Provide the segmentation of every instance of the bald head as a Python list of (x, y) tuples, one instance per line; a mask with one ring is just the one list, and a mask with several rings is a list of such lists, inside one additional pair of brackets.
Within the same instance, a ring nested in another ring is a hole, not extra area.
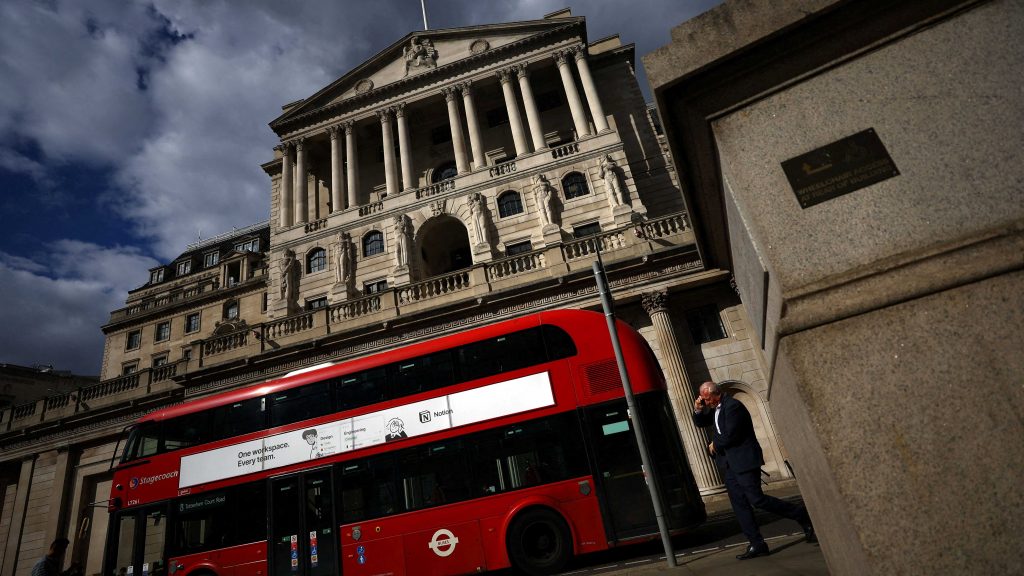
[(721, 403), (721, 392), (719, 386), (715, 383), (711, 381), (706, 381), (700, 386), (699, 395), (702, 400), (705, 407), (710, 408), (715, 408)]

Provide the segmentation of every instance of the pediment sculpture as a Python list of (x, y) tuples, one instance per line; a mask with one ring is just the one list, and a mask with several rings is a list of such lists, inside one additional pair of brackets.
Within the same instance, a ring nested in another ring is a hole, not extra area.
[(429, 38), (421, 38), (413, 37), (410, 42), (410, 45), (403, 48), (403, 57), (405, 61), (406, 75), (436, 68), (437, 52)]

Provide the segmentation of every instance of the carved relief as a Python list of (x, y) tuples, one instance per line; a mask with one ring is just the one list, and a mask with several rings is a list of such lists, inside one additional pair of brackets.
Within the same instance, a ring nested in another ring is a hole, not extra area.
[(668, 293), (664, 291), (657, 291), (655, 292), (646, 292), (641, 294), (641, 305), (647, 314), (650, 316), (660, 312), (668, 312)]
[(446, 199), (441, 199), (430, 203), (429, 205), (431, 209), (432, 216), (438, 216), (446, 214)]
[(370, 79), (363, 79), (356, 83), (355, 88), (355, 92), (358, 94), (362, 94), (368, 92), (373, 89), (374, 85), (373, 81)]
[(479, 54), (484, 52), (490, 48), (489, 44), (486, 40), (482, 39), (477, 39), (471, 43), (470, 48), (471, 54)]
[(406, 67), (406, 77), (410, 74), (436, 68), (437, 52), (432, 43), (428, 38), (421, 38), (413, 37), (410, 42), (409, 46), (403, 48), (403, 55)]

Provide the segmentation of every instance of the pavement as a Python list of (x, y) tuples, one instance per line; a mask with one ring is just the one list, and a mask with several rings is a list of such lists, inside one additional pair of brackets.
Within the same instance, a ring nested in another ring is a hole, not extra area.
[[(757, 519), (771, 551), (770, 555), (742, 561), (736, 559), (736, 555), (743, 553), (747, 544), (739, 530), (727, 499), (723, 496), (706, 501), (708, 520), (690, 533), (674, 539), (674, 549), (677, 567), (669, 567), (660, 542), (629, 557), (610, 558), (566, 571), (562, 576), (605, 576), (670, 574), (674, 575), (699, 574), (706, 576), (827, 576), (829, 572), (819, 545), (806, 543), (802, 531), (794, 522), (765, 513), (757, 513)], [(765, 489), (768, 494), (794, 502), (802, 500), (794, 483), (780, 484)]]

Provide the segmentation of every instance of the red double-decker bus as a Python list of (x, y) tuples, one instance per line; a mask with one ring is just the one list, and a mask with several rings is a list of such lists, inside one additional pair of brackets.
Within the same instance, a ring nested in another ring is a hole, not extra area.
[[(114, 474), (105, 576), (289, 575), (465, 574), (510, 567), (527, 574), (549, 574), (561, 570), (572, 556), (658, 536), (657, 527), (604, 318), (593, 312), (552, 310), (189, 402), (152, 413), (132, 426)], [(682, 449), (662, 376), (651, 351), (641, 336), (620, 321), (619, 334), (671, 529), (678, 530), (701, 523), (705, 512)]]

